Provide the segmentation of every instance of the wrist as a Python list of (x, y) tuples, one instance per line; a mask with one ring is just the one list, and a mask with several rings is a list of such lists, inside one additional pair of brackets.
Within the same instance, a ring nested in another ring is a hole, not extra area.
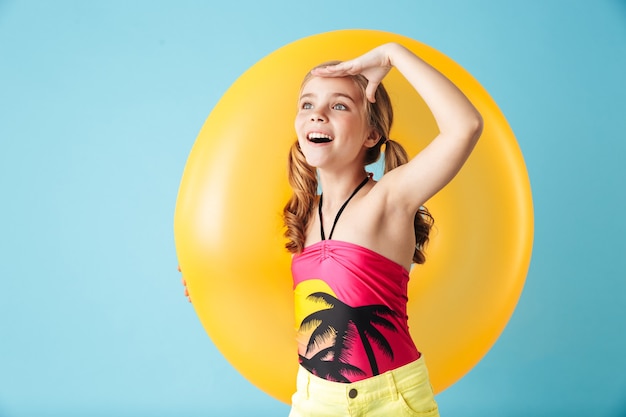
[(398, 43), (393, 42), (385, 45), (386, 49), (385, 54), (387, 63), (391, 66), (397, 66), (397, 62), (402, 59), (402, 56), (409, 52), (404, 46)]

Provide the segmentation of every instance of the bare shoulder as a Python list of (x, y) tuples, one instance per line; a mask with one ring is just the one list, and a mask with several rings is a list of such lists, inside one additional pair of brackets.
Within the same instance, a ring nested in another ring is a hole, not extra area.
[(393, 204), (393, 197), (389, 195), (392, 190), (387, 187), (387, 181), (381, 180), (370, 187), (346, 209), (346, 217), (338, 222), (335, 234), (336, 239), (348, 241), (370, 249), (408, 268), (411, 263), (415, 245), (415, 237), (413, 223), (415, 214), (408, 211), (403, 207)]

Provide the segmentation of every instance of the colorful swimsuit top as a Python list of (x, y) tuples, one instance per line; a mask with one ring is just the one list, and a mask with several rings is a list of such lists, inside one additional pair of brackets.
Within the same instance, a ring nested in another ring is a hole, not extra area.
[[(353, 193), (338, 212), (329, 240), (325, 240), (322, 226), (322, 241), (309, 246), (292, 258), (292, 270), (294, 288), (298, 351), (301, 365), (311, 373), (325, 379), (340, 382), (353, 382), (386, 372), (416, 360), (420, 355), (409, 334), (406, 309), (409, 273), (403, 266), (367, 248), (348, 242), (332, 240), (332, 233), (341, 213), (349, 201), (367, 181), (367, 178)], [(320, 196), (320, 223), (322, 201)]]

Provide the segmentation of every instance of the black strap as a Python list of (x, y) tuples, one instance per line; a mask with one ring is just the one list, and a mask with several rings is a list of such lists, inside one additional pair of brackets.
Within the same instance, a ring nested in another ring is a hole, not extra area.
[[(339, 210), (334, 220), (329, 237), (328, 236), (329, 241), (332, 237), (335, 227), (340, 216), (345, 208), (349, 202), (356, 194), (369, 180), (369, 176), (367, 176), (356, 188), (353, 192), (343, 204)], [(322, 211), (323, 193), (322, 193), (319, 200), (318, 211), (320, 220), (321, 240), (326, 240), (325, 235), (323, 224)]]

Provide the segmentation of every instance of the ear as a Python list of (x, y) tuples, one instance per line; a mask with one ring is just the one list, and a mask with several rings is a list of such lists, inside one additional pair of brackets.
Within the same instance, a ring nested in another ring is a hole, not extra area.
[(381, 138), (381, 134), (374, 128), (371, 128), (368, 136), (365, 142), (365, 146), (369, 148), (371, 148), (375, 146)]

